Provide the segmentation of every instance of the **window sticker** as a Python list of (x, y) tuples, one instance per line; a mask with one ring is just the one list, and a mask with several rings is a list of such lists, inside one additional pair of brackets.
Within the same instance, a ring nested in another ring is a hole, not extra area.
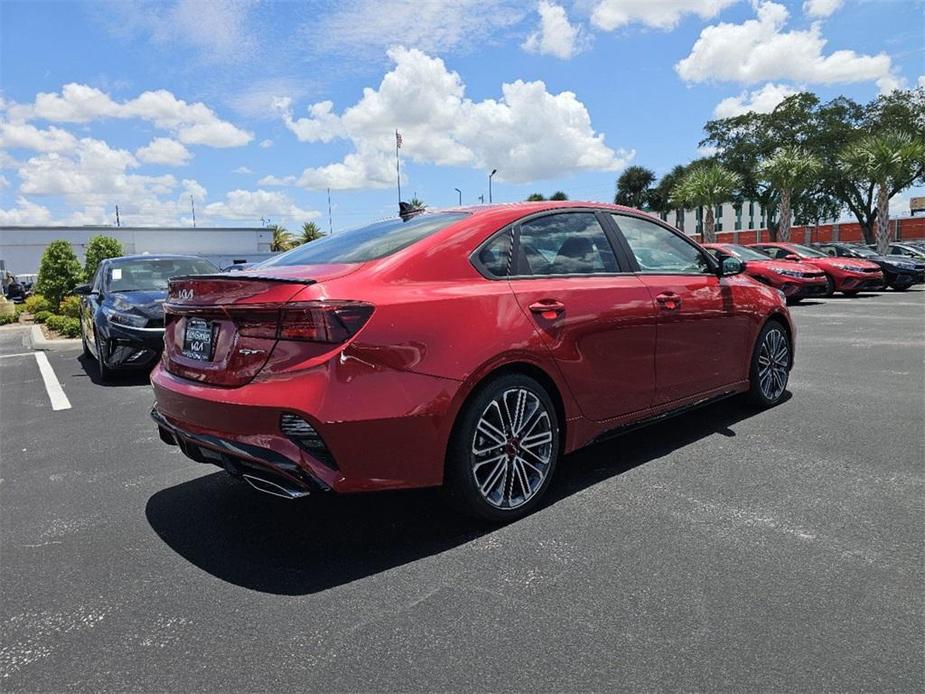
[(122, 268), (113, 268), (111, 278), (114, 281), (118, 281), (122, 279)]

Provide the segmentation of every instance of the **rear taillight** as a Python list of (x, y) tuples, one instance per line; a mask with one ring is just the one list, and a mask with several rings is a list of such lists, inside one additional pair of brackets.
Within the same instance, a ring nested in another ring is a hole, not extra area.
[(347, 341), (360, 330), (372, 314), (374, 306), (359, 302), (318, 301), (287, 304), (280, 308), (262, 308), (230, 309), (228, 312), (241, 336), (284, 340), (329, 343), (341, 343)]

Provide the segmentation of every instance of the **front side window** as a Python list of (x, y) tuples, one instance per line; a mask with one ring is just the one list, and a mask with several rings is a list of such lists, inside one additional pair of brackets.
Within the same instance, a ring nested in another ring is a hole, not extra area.
[(384, 257), (400, 250), (467, 217), (468, 213), (422, 213), (406, 219), (392, 219), (328, 236), (299, 247), (263, 262), (256, 267), (307, 265), (339, 263), (360, 263)]
[(704, 255), (698, 248), (664, 227), (640, 218), (618, 215), (613, 216), (637, 261), (641, 272), (650, 272), (680, 274), (689, 274), (713, 272)]
[(527, 221), (520, 226), (517, 262), (517, 275), (580, 275), (600, 273), (614, 273), (619, 271), (615, 255), (607, 238), (594, 213), (588, 212), (571, 212), (550, 215)]

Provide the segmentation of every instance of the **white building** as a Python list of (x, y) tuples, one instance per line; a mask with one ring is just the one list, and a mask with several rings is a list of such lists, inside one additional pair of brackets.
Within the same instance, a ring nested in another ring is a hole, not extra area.
[(51, 241), (62, 239), (70, 242), (78, 258), (83, 262), (85, 246), (92, 236), (101, 235), (112, 237), (121, 241), (125, 255), (169, 253), (202, 256), (223, 267), (240, 262), (254, 262), (271, 256), (272, 231), (264, 228), (223, 227), (219, 228), (160, 227), (62, 226), (0, 226), (0, 256), (7, 270), (15, 275), (37, 274), (42, 253)]
[[(719, 232), (732, 231), (741, 231), (767, 229), (768, 221), (764, 210), (759, 203), (751, 201), (744, 201), (740, 206), (729, 202), (718, 205), (714, 211), (715, 225), (715, 231)], [(676, 210), (672, 212), (657, 214), (660, 218), (688, 234), (697, 234), (702, 233), (702, 225), (704, 214), (704, 207), (690, 210)]]

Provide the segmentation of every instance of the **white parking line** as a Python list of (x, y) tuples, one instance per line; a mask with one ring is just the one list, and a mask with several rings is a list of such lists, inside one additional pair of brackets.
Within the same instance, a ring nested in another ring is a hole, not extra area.
[(44, 352), (35, 352), (35, 357), (42, 376), (47, 393), (51, 402), (52, 409), (57, 410), (70, 409), (71, 405), (60, 384), (53, 369)]
[(35, 352), (24, 352), (22, 353), (4, 354), (0, 354), (0, 359), (7, 358), (15, 357), (28, 356), (32, 355)]

